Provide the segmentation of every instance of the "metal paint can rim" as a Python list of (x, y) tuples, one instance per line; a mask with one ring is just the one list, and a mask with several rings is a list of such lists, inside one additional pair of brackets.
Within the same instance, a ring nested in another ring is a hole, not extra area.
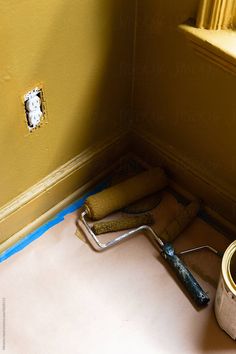
[(221, 269), (222, 271), (222, 275), (225, 283), (229, 291), (235, 296), (236, 296), (236, 285), (232, 277), (231, 270), (231, 263), (233, 255), (236, 253), (236, 241), (235, 241), (229, 245), (224, 254), (222, 261)]
[(234, 256), (236, 256), (236, 241), (235, 241), (229, 245), (224, 254), (221, 265), (221, 273), (216, 293), (215, 301), (214, 306), (216, 318), (219, 325), (233, 340), (236, 340), (236, 285), (231, 273), (232, 269), (232, 261)]

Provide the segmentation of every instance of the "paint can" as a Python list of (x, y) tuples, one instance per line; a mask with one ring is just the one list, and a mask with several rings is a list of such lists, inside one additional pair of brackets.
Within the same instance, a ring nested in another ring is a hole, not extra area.
[(236, 341), (236, 241), (234, 241), (227, 249), (224, 254), (222, 261), (220, 278), (216, 294), (215, 303), (215, 312), (216, 318), (220, 327), (230, 336)]

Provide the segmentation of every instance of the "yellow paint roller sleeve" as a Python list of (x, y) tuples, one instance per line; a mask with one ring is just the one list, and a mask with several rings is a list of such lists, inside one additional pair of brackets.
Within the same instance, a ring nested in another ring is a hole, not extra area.
[(164, 172), (161, 168), (154, 168), (143, 172), (129, 179), (103, 191), (89, 197), (88, 198), (85, 203), (85, 207), (87, 211), (90, 218), (94, 220), (99, 220), (103, 218), (113, 212), (119, 210), (128, 205), (144, 197), (164, 188), (167, 184), (167, 179)]

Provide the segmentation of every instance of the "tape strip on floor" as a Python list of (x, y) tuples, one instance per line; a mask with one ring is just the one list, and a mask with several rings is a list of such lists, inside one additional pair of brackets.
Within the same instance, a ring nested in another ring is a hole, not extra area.
[(65, 216), (72, 213), (81, 207), (82, 207), (87, 197), (93, 194), (97, 193), (107, 187), (109, 183), (108, 181), (98, 184), (92, 191), (91, 191), (86, 194), (81, 198), (58, 213), (55, 217), (44, 224), (31, 233), (20, 240), (12, 246), (0, 254), (0, 263), (4, 261), (16, 253), (23, 249), (35, 240), (42, 236), (44, 233), (57, 224), (63, 221)]

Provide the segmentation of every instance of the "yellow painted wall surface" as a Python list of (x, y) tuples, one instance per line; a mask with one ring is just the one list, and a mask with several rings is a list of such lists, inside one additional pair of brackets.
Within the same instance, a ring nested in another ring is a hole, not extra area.
[(235, 142), (236, 130), (236, 104), (235, 93), (236, 77), (225, 72), (218, 67), (197, 55), (189, 45), (185, 37), (178, 30), (177, 26), (196, 14), (198, 1), (188, 1), (148, 0), (138, 1), (138, 19), (136, 47), (136, 69), (134, 107), (135, 111), (134, 118), (134, 126), (145, 132), (149, 133), (156, 139), (164, 143), (187, 161), (190, 166), (194, 166), (204, 176), (209, 176), (214, 181), (236, 196), (235, 182), (236, 178), (236, 146)]
[[(0, 45), (1, 49), (0, 62), (0, 86), (1, 90), (0, 101), (1, 112), (0, 127), (0, 164), (1, 168), (0, 181), (1, 190), (0, 207), (27, 189), (61, 165), (80, 153), (92, 143), (96, 142), (127, 127), (127, 113), (129, 109), (131, 90), (131, 81), (130, 68), (132, 63), (133, 39), (134, 1), (116, 0), (76, 0), (6, 1), (0, 0), (0, 26), (1, 30)], [(41, 82), (43, 83), (49, 122), (33, 133), (29, 133), (26, 126), (21, 96)]]

